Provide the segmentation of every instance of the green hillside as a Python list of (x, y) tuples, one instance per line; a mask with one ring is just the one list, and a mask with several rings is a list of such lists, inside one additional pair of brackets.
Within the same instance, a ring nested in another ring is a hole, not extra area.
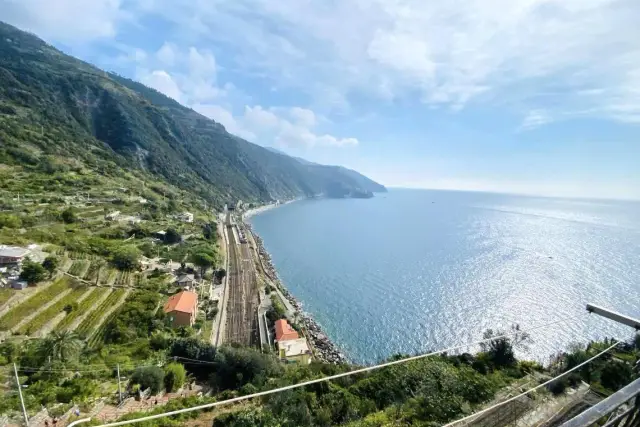
[(0, 164), (36, 164), (41, 154), (72, 158), (101, 173), (114, 167), (133, 168), (153, 175), (205, 199), (219, 207), (227, 201), (265, 202), (270, 200), (322, 194), (341, 197), (362, 193), (385, 191), (384, 187), (352, 171), (337, 167), (305, 163), (291, 157), (265, 149), (228, 133), (222, 125), (211, 120), (144, 85), (100, 69), (64, 54), (33, 35), (0, 22)]

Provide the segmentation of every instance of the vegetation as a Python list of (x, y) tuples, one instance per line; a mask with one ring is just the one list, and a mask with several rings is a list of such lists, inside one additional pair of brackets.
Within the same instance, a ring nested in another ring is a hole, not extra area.
[(155, 366), (149, 366), (136, 369), (131, 377), (130, 386), (135, 385), (139, 385), (141, 390), (151, 389), (151, 393), (154, 394), (158, 393), (163, 387), (164, 383), (164, 371), (162, 368)]
[(122, 297), (125, 291), (124, 289), (116, 289), (110, 292), (108, 297), (81, 322), (76, 331), (82, 336), (88, 335), (91, 331), (95, 330), (107, 310), (115, 305)]
[(57, 315), (62, 313), (68, 305), (76, 302), (78, 298), (88, 291), (88, 287), (82, 286), (84, 287), (78, 287), (49, 307), (38, 314), (26, 324), (20, 328), (19, 332), (26, 335), (30, 335), (38, 331), (49, 322), (53, 320)]
[(49, 278), (51, 278), (55, 272), (59, 265), (59, 259), (55, 256), (48, 256), (43, 262), (42, 264), (43, 268), (49, 272)]
[(130, 271), (138, 269), (140, 260), (140, 251), (136, 248), (132, 246), (126, 247), (121, 247), (114, 251), (112, 258), (112, 262), (116, 268), (125, 271)]
[(167, 392), (174, 392), (182, 387), (186, 379), (186, 371), (183, 365), (176, 363), (169, 363), (164, 370), (164, 385)]
[(22, 266), (22, 270), (20, 273), (20, 279), (26, 281), (30, 285), (36, 284), (46, 279), (48, 275), (47, 274), (47, 270), (40, 264), (32, 261), (28, 259), (25, 259)]
[(70, 285), (67, 279), (62, 278), (47, 288), (40, 291), (33, 295), (21, 304), (12, 308), (0, 318), (0, 331), (8, 330), (16, 326), (23, 319), (28, 316), (53, 299), (58, 295), (68, 289)]
[(79, 303), (75, 309), (67, 313), (67, 314), (56, 326), (53, 330), (60, 331), (64, 331), (70, 326), (81, 316), (88, 312), (100, 298), (112, 291), (107, 288), (96, 288), (80, 303)]

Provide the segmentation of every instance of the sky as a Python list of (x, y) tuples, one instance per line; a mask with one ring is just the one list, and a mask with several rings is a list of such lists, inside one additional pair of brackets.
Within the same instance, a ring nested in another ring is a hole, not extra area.
[(316, 162), (348, 166), (388, 186), (492, 191), (559, 196), (640, 199), (640, 3), (636, 0), (49, 0), (0, 0), (0, 19), (34, 33), (60, 49), (100, 67), (145, 83), (225, 126), (227, 130), (250, 141)]

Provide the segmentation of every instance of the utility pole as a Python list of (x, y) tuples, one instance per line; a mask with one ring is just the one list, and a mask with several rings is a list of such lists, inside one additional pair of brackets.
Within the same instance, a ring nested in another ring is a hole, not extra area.
[(28, 418), (25, 406), (21, 389), (21, 385), (19, 379), (17, 369), (17, 367), (15, 363), (13, 363), (14, 370), (19, 396), (21, 403), (24, 420), (25, 422), (25, 426), (29, 426)]
[(119, 398), (118, 401), (120, 405), (122, 403), (122, 399), (121, 384), (120, 373), (119, 364), (117, 364), (117, 368), (118, 386), (118, 396)]

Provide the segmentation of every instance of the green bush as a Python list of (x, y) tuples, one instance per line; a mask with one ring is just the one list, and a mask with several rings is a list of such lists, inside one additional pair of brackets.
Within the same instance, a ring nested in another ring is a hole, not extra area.
[(137, 368), (132, 375), (130, 381), (130, 385), (138, 384), (141, 390), (151, 389), (151, 393), (154, 394), (158, 393), (162, 389), (164, 382), (164, 376), (165, 374), (162, 368), (155, 366), (150, 366), (148, 367)]
[(164, 376), (164, 380), (165, 388), (167, 392), (174, 392), (183, 386), (186, 378), (186, 371), (183, 365), (176, 363), (170, 363), (165, 367)]

